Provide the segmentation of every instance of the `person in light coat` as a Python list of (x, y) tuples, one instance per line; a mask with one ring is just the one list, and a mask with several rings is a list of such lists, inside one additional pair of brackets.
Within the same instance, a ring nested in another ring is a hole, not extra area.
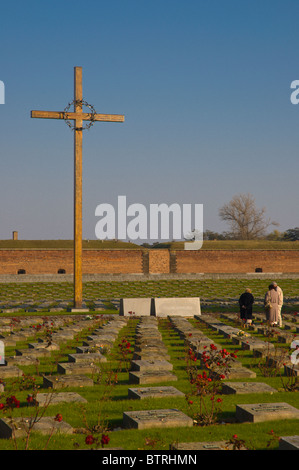
[(278, 311), (279, 295), (277, 291), (274, 286), (270, 283), (268, 291), (266, 292), (264, 302), (266, 314), (266, 319), (270, 326), (276, 326), (278, 323)]
[(273, 281), (271, 284), (277, 292), (279, 297), (278, 304), (278, 326), (281, 327), (282, 327), (282, 321), (281, 312), (283, 304), (283, 292), (280, 286), (278, 286), (277, 282)]

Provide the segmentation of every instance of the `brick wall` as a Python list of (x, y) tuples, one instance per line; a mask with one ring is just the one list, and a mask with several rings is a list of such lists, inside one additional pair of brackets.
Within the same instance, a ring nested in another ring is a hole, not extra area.
[(149, 250), (149, 273), (169, 273), (170, 265), (170, 257), (169, 250), (165, 249), (161, 249), (157, 250)]
[[(210, 250), (188, 251), (180, 250), (171, 252), (161, 249), (144, 251), (140, 250), (127, 250), (83, 250), (83, 274), (118, 274), (177, 273), (254, 273), (257, 268), (261, 268), (263, 272), (299, 273), (299, 250), (282, 250), (278, 251), (270, 250)], [(73, 250), (45, 250), (41, 249), (21, 250), (8, 250), (2, 249), (0, 253), (0, 274), (17, 274), (19, 270), (25, 270), (27, 274), (57, 274), (59, 269), (64, 269), (67, 275), (73, 273)]]
[[(0, 250), (0, 274), (17, 274), (20, 269), (25, 270), (27, 274), (57, 274), (59, 269), (63, 269), (68, 274), (73, 273), (73, 250)], [(121, 273), (142, 273), (142, 250), (83, 250), (82, 268), (84, 274)]]
[(256, 268), (262, 268), (262, 272), (276, 272), (299, 273), (299, 251), (291, 250), (282, 250), (278, 251), (272, 250), (211, 250), (185, 251), (176, 251), (176, 273), (250, 273), (255, 272)]

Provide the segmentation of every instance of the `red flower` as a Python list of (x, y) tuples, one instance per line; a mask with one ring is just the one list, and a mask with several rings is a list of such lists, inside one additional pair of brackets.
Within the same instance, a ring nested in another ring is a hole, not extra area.
[(85, 443), (88, 445), (92, 445), (95, 441), (94, 437), (92, 435), (88, 435), (85, 440)]
[(55, 419), (55, 421), (61, 422), (63, 418), (61, 414), (57, 414), (54, 419)]
[(101, 440), (101, 444), (104, 445), (109, 443), (110, 439), (108, 436), (109, 435), (104, 435), (103, 433)]

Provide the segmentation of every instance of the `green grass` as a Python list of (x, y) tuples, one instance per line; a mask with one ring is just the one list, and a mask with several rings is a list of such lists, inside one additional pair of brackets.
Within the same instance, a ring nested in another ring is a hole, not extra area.
[[(137, 430), (121, 430), (123, 412), (131, 410), (177, 408), (189, 415), (192, 415), (185, 398), (170, 398), (138, 400), (127, 399), (128, 388), (133, 386), (128, 381), (128, 371), (124, 367), (118, 373), (117, 380), (106, 400), (102, 400), (108, 390), (103, 380), (92, 387), (68, 389), (77, 392), (88, 400), (88, 404), (78, 405), (62, 404), (48, 407), (45, 414), (52, 417), (61, 412), (64, 420), (79, 430), (86, 427), (86, 422), (90, 428), (97, 425), (99, 416), (106, 421), (110, 429), (110, 441), (109, 446), (122, 448), (126, 450), (168, 450), (170, 444), (175, 442), (228, 440), (236, 433), (239, 439), (244, 439), (250, 449), (261, 450), (266, 449), (271, 437), (269, 433), (272, 429), (277, 436), (286, 436), (298, 434), (299, 428), (298, 420), (278, 420), (261, 423), (240, 423), (234, 422), (236, 403), (285, 402), (299, 408), (298, 392), (284, 392), (282, 385), (284, 377), (263, 377), (257, 359), (253, 357), (251, 351), (243, 351), (240, 346), (233, 345), (230, 340), (208, 328), (193, 318), (190, 323), (201, 330), (216, 343), (230, 351), (238, 350), (238, 359), (245, 366), (255, 371), (257, 378), (249, 381), (264, 381), (279, 391), (275, 394), (222, 395), (223, 403), (220, 424), (202, 427)], [(172, 385), (183, 392), (188, 394), (189, 386), (187, 378), (185, 356), (185, 346), (183, 341), (174, 330), (167, 319), (160, 319), (159, 326), (178, 380), (162, 385)], [(75, 347), (91, 332), (86, 329), (79, 336), (77, 341), (73, 340), (64, 344), (61, 351), (53, 352), (50, 358), (41, 358), (38, 369), (32, 366), (21, 367), (25, 374), (35, 376), (37, 385), (42, 387), (42, 374), (55, 373), (57, 362), (67, 361), (67, 354), (73, 352)], [(53, 436), (47, 444), (49, 438), (33, 433), (30, 439), (30, 449), (47, 449), (51, 450), (80, 448), (85, 449), (89, 448), (85, 443), (86, 434), (78, 433), (67, 436)], [(107, 356), (108, 362), (102, 365), (103, 378), (107, 377), (107, 372), (117, 370), (119, 363), (118, 344), (122, 338), (128, 339), (134, 348), (135, 329), (138, 319), (132, 318), (121, 331), (114, 348)], [(27, 416), (33, 409), (26, 407), (26, 397), (30, 390), (17, 391), (13, 383), (14, 379), (7, 379), (6, 389), (7, 393), (13, 392), (21, 402), (21, 407), (13, 411), (13, 416)], [(15, 444), (13, 440), (0, 439), (0, 449), (14, 449)], [(24, 448), (24, 441), (18, 438), (17, 443), (18, 449)], [(278, 442), (274, 441), (269, 448), (278, 449)], [(6, 350), (6, 355), (12, 354), (15, 348), (11, 347)], [(17, 347), (25, 347), (27, 343), (19, 343)], [(222, 322), (233, 323), (221, 318)], [(253, 336), (258, 335), (254, 332), (249, 333)], [(148, 445), (149, 440), (153, 445)]]
[[(299, 250), (299, 241), (281, 241), (259, 240), (205, 240), (201, 249), (206, 250), (292, 250)], [(73, 249), (73, 240), (0, 240), (0, 249)], [(145, 249), (138, 244), (115, 240), (82, 240), (83, 249), (95, 249), (99, 250), (106, 249)], [(183, 250), (185, 241), (174, 241), (172, 242), (165, 242), (156, 244), (152, 249), (158, 249)]]
[[(16, 249), (41, 249), (73, 249), (74, 244), (73, 240), (0, 240), (0, 249), (7, 249), (11, 250)], [(82, 248), (85, 249), (99, 250), (112, 249), (143, 249), (139, 245), (123, 241), (113, 240), (82, 240)]]
[[(197, 279), (189, 280), (128, 281), (126, 282), (115, 281), (83, 282), (83, 298), (91, 302), (97, 299), (104, 299), (109, 300), (127, 297), (199, 297), (202, 299), (212, 300), (219, 303), (221, 301), (231, 301), (235, 303), (246, 287), (250, 287), (255, 298), (260, 300), (263, 299), (268, 286), (272, 279), (257, 279), (247, 280), (243, 279), (201, 280)], [(73, 297), (73, 284), (68, 282), (54, 283), (47, 282), (27, 283), (0, 283), (0, 298), (2, 303), (14, 301), (20, 303), (31, 300), (36, 304), (44, 300), (53, 301), (53, 305), (59, 300), (68, 300), (71, 304)], [(299, 298), (299, 279), (276, 279), (284, 292), (285, 300)]]

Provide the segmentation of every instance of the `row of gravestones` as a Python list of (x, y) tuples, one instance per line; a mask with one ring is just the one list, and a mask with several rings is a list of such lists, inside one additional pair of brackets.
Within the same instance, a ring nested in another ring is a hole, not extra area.
[[(72, 339), (80, 332), (86, 329), (93, 330), (91, 334), (87, 336), (82, 346), (77, 346), (75, 354), (69, 354), (67, 363), (57, 363), (57, 374), (43, 376), (43, 388), (52, 389), (52, 392), (38, 393), (36, 399), (38, 405), (47, 407), (62, 402), (70, 403), (87, 401), (81, 395), (71, 392), (53, 392), (68, 387), (82, 387), (95, 385), (93, 380), (86, 375), (98, 371), (96, 364), (107, 360), (102, 353), (104, 348), (110, 348), (127, 320), (113, 317), (102, 327), (97, 328), (99, 322), (97, 320), (83, 319), (65, 325), (62, 319), (57, 320), (49, 319), (49, 326), (58, 328), (51, 336), (51, 341), (41, 339), (37, 342), (28, 342), (28, 348), (16, 350), (16, 356), (5, 357), (5, 364), (0, 367), (0, 379), (23, 376), (23, 372), (18, 366), (22, 364), (27, 365), (38, 362), (40, 357), (50, 356), (52, 352), (60, 349), (60, 345)], [(0, 421), (0, 438), (20, 437), (26, 435), (30, 421), (30, 417), (19, 417), (12, 420), (4, 417)], [(34, 431), (49, 435), (55, 431), (68, 434), (74, 433), (72, 426), (62, 420), (56, 420), (51, 416), (39, 418), (34, 425)], [(2, 340), (7, 345), (15, 346), (18, 341), (23, 341), (32, 336), (32, 329), (28, 324), (39, 323), (41, 319), (22, 320), (18, 327), (18, 332), (10, 331), (9, 335), (3, 336)], [(11, 331), (11, 326), (2, 319), (1, 327), (9, 326)]]
[[(287, 403), (259, 403), (257, 404), (248, 404), (236, 405), (236, 419), (240, 422), (259, 422), (277, 419), (299, 418), (299, 410), (291, 406)], [(200, 360), (203, 352), (213, 343), (219, 349), (219, 345), (211, 341), (203, 332), (193, 326), (187, 319), (183, 318), (173, 317), (170, 320), (174, 328), (184, 340), (187, 347), (192, 349)], [(268, 393), (275, 393), (277, 390), (262, 382), (233, 382), (227, 381), (222, 384), (222, 394), (229, 394)], [(239, 337), (240, 330), (226, 325), (208, 315), (196, 318), (218, 332), (228, 338)], [(251, 378), (256, 377), (255, 373), (243, 367), (238, 361), (234, 361), (232, 367), (226, 375), (226, 379), (233, 378), (237, 379), (244, 378)], [(227, 448), (225, 442), (216, 442), (212, 443), (187, 443), (181, 444), (176, 448), (181, 449), (222, 449)], [(293, 436), (282, 437), (279, 444), (279, 449), (299, 449), (299, 436)]]
[[(264, 357), (269, 367), (284, 368), (284, 374), (287, 376), (299, 376), (299, 365), (294, 363), (294, 361), (286, 348), (275, 347), (273, 343), (252, 337), (247, 331), (244, 336), (244, 330), (238, 331), (240, 332), (232, 333), (231, 337), (233, 344), (239, 344), (245, 350), (251, 350), (255, 357)], [(273, 329), (277, 338), (278, 343), (285, 344), (295, 348), (296, 344), (299, 344), (299, 336), (296, 334), (299, 332), (299, 328), (293, 323), (283, 322), (283, 328), (285, 329), (279, 328)], [(261, 323), (253, 324), (248, 326), (248, 331), (255, 331), (259, 334), (266, 335), (268, 331), (268, 327), (264, 323), (265, 319), (263, 315), (255, 315), (255, 319), (261, 320)], [(235, 315), (231, 314), (222, 314), (222, 317), (231, 320), (235, 320)], [(221, 326), (219, 330), (221, 333)]]
[[(177, 379), (173, 377), (172, 368), (167, 351), (162, 341), (158, 328), (156, 318), (141, 318), (136, 333), (136, 345), (130, 375), (130, 383), (146, 384)], [(143, 429), (157, 427), (161, 428), (165, 427), (180, 426), (188, 427), (193, 426), (193, 420), (177, 409), (164, 409), (162, 410), (144, 410), (124, 412), (124, 427)], [(259, 422), (274, 419), (283, 419), (299, 417), (299, 410), (286, 403), (263, 403), (259, 404), (236, 405), (236, 420), (242, 422)], [(187, 319), (176, 316), (169, 318), (174, 328), (185, 341), (187, 346), (193, 348), (200, 358), (205, 348), (213, 342), (201, 332), (192, 326)], [(129, 388), (129, 397), (142, 399), (147, 397), (180, 396), (181, 392), (173, 387), (152, 387)], [(273, 393), (274, 389), (262, 383), (233, 382), (226, 384), (223, 388), (223, 393)], [(225, 449), (228, 445), (224, 442), (216, 442), (208, 443), (196, 442), (194, 443), (181, 443), (171, 448), (184, 449)], [(229, 373), (235, 378), (254, 377), (256, 375), (236, 361)], [(282, 438), (280, 446), (283, 447), (285, 441), (299, 442), (297, 436)]]
[[(139, 323), (136, 329), (136, 338), (134, 354), (129, 375), (129, 383), (136, 384), (146, 384), (178, 380), (172, 371), (172, 365), (158, 328), (157, 319), (153, 317), (145, 317), (140, 319)], [(95, 363), (105, 359), (100, 352), (102, 348), (111, 346), (116, 339), (125, 319), (119, 319), (112, 321), (92, 333), (82, 347), (77, 348), (76, 354), (69, 355), (69, 363), (58, 364), (57, 369), (58, 375), (44, 377), (44, 386), (56, 389), (68, 386), (92, 386), (94, 381), (85, 375), (95, 371)], [(172, 409), (159, 410), (128, 411), (123, 413), (123, 427), (141, 429), (157, 427), (161, 428), (166, 427), (193, 426), (193, 420), (180, 411)], [(261, 421), (280, 417), (284, 419), (297, 416), (298, 410), (284, 403), (274, 404), (237, 405), (236, 414), (240, 421)], [(147, 397), (178, 396), (184, 395), (173, 387), (140, 387), (128, 389), (128, 398), (142, 399)], [(72, 433), (73, 429), (68, 423), (55, 421), (53, 417), (45, 417), (37, 422), (34, 430), (44, 433), (50, 433), (55, 429), (65, 433)], [(14, 434), (17, 437), (25, 432), (26, 418), (19, 418), (12, 423), (5, 419), (0, 420), (0, 437), (10, 437)], [(38, 403), (56, 403), (60, 401), (77, 401), (83, 399), (77, 393), (38, 394)], [(176, 448), (197, 449), (225, 449), (225, 443), (194, 443), (178, 444)], [(71, 338), (74, 333), (79, 331), (83, 325), (78, 323), (77, 327), (66, 327), (54, 337), (53, 349), (60, 342)], [(188, 320), (175, 317), (172, 321), (175, 328), (186, 337), (186, 331), (189, 331), (188, 336), (190, 342), (190, 324)], [(38, 350), (46, 349), (40, 345), (31, 343), (28, 349)], [(293, 437), (286, 437), (286, 445), (290, 445), (289, 440), (292, 439), (292, 447), (297, 445)], [(211, 343), (210, 339), (201, 337), (200, 341)], [(199, 332), (193, 329), (192, 334), (193, 338)], [(23, 356), (23, 351), (19, 351), (20, 355)], [(188, 329), (183, 331), (185, 325)], [(228, 393), (241, 393), (237, 391)], [(239, 372), (242, 368), (239, 364)], [(90, 356), (94, 354), (98, 356)]]

